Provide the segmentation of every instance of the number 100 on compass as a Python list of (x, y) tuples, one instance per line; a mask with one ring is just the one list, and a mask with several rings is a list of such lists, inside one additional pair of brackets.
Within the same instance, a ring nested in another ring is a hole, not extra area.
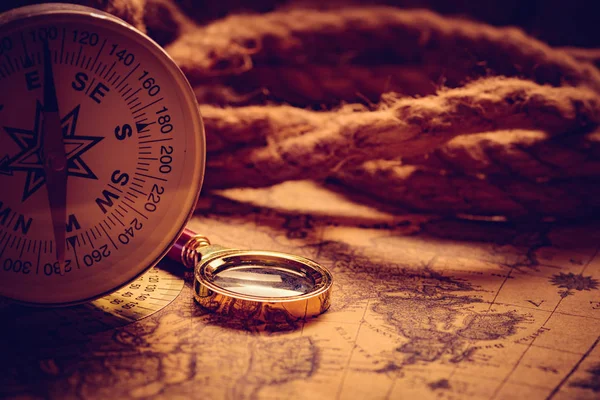
[(164, 51), (147, 37), (115, 17), (87, 8), (70, 5), (38, 5), (3, 14), (0, 24), (0, 294), (26, 303), (47, 304), (68, 304), (98, 297), (135, 278), (163, 257), (185, 225), (200, 189), (204, 168), (204, 135), (194, 96), (184, 76)]

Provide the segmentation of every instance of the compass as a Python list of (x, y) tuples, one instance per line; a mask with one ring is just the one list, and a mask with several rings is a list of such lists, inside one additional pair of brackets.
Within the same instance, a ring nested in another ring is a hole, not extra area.
[(164, 256), (186, 224), (201, 187), (205, 151), (203, 127), (194, 96), (183, 74), (160, 47), (144, 35), (115, 17), (86, 7), (53, 4), (25, 7), (2, 15), (0, 22), (0, 272), (0, 294), (27, 303), (61, 305), (84, 301), (104, 295), (133, 280)]
[(205, 237), (185, 229), (199, 195), (205, 167), (205, 135), (194, 94), (182, 72), (158, 44), (118, 18), (90, 8), (66, 4), (42, 4), (13, 10), (0, 16), (0, 295), (23, 303), (56, 306), (87, 302), (129, 285), (166, 255), (194, 270), (194, 299), (205, 310), (276, 324), (317, 315), (328, 309), (332, 278), (327, 270), (309, 259), (280, 253), (234, 250), (214, 245)]

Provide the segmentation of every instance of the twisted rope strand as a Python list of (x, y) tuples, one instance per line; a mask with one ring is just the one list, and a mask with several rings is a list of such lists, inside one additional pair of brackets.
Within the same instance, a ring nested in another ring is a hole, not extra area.
[(547, 83), (558, 86), (564, 83), (571, 85), (587, 84), (596, 91), (600, 91), (600, 73), (592, 64), (579, 62), (564, 52), (554, 49), (514, 28), (498, 28), (475, 22), (441, 17), (433, 12), (421, 10), (402, 10), (397, 8), (373, 7), (348, 7), (336, 10), (289, 9), (258, 15), (233, 15), (182, 35), (166, 48), (193, 82), (201, 82), (211, 77), (237, 75), (249, 70), (255, 65), (288, 66), (312, 64), (323, 65), (344, 65), (348, 64), (377, 65), (384, 63), (442, 66), (451, 71), (459, 71), (450, 86), (458, 85), (467, 77), (495, 74), (530, 78), (539, 83)]
[[(410, 98), (388, 99), (388, 104), (376, 110), (349, 113), (335, 112), (316, 112), (283, 106), (245, 107), (234, 109), (203, 107), (210, 150), (222, 152), (209, 157), (207, 183), (210, 187), (263, 186), (286, 180), (310, 177), (314, 179), (324, 178), (343, 162), (359, 163), (378, 158), (395, 158), (428, 153), (454, 137), (460, 135), (507, 129), (542, 129), (550, 135), (582, 130), (590, 130), (600, 122), (600, 99), (594, 92), (571, 88), (554, 88), (516, 79), (489, 78), (475, 82), (463, 88), (440, 91), (438, 95), (416, 99)], [(233, 151), (232, 147), (249, 144), (260, 145)]]
[(519, 177), (535, 182), (546, 182), (553, 179), (564, 179), (582, 177), (600, 177), (600, 130), (582, 135), (569, 135), (553, 137), (542, 131), (515, 130), (500, 132), (489, 132), (472, 135), (458, 136), (429, 154), (402, 158), (402, 164), (420, 166), (461, 174), (476, 176), (496, 176), (501, 175)]
[(451, 173), (421, 166), (404, 165), (399, 161), (390, 161), (377, 160), (367, 162), (358, 169), (341, 171), (335, 177), (345, 185), (391, 204), (420, 211), (457, 215), (462, 214), (508, 217), (514, 219), (536, 219), (546, 217), (574, 217), (591, 214), (600, 206), (600, 177), (587, 178), (570, 178), (549, 183), (538, 183), (509, 175), (499, 176), (492, 179), (482, 179), (472, 176)]

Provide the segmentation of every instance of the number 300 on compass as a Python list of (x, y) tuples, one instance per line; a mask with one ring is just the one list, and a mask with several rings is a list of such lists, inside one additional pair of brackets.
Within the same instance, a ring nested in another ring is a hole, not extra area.
[(0, 24), (0, 294), (23, 302), (41, 304), (68, 304), (98, 297), (135, 278), (164, 255), (183, 228), (199, 192), (204, 168), (204, 135), (194, 96), (182, 73), (164, 51), (144, 35), (115, 17), (88, 8), (69, 5), (39, 5), (19, 9), (3, 15)]

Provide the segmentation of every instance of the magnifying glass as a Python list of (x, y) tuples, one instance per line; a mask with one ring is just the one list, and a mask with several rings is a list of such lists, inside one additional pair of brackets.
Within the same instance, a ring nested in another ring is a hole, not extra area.
[(333, 279), (329, 271), (312, 260), (299, 256), (277, 252), (240, 250), (230, 249), (211, 244), (207, 238), (186, 229), (168, 254), (170, 258), (183, 263), (186, 267), (194, 269), (194, 298), (199, 305), (206, 310), (238, 318), (271, 321), (279, 319), (292, 320), (301, 320), (316, 316), (326, 311), (330, 305), (330, 296)]
[(204, 176), (206, 151), (204, 129), (195, 96), (183, 73), (159, 45), (120, 19), (94, 9), (68, 4), (44, 4), (20, 8), (0, 15), (0, 125), (4, 130), (0, 140), (0, 295), (22, 303), (45, 306), (62, 306), (92, 301), (132, 282), (168, 254), (194, 271), (194, 298), (203, 309), (234, 317), (268, 321), (303, 319), (318, 315), (329, 308), (332, 276), (325, 268), (306, 258), (274, 252), (233, 250), (210, 244), (207, 239), (184, 229), (195, 208)]

